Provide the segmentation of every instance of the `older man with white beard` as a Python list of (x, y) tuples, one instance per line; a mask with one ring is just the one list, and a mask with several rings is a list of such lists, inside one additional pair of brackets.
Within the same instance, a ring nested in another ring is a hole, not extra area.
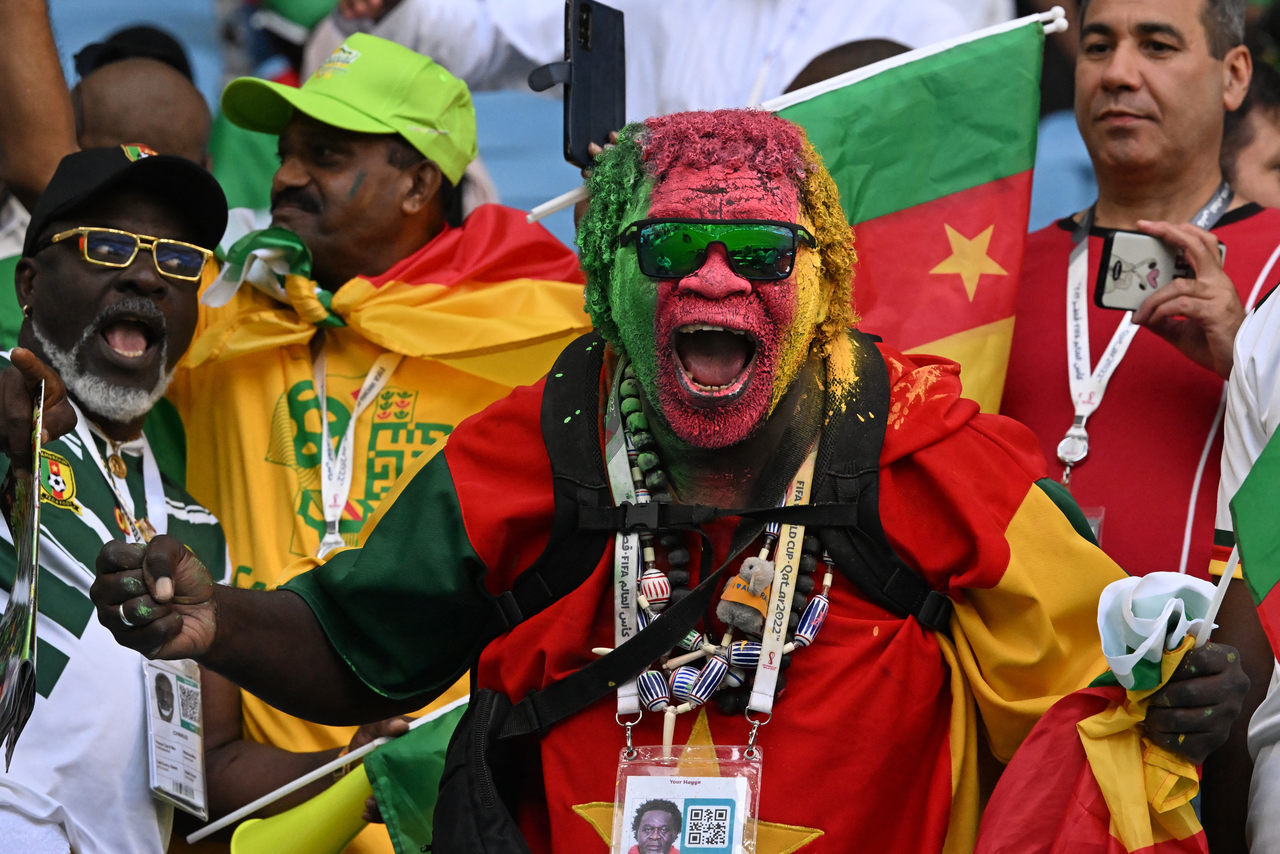
[[(46, 428), (57, 440), (47, 443), (36, 469), (42, 497), (37, 692), (34, 709), (15, 750), (8, 774), (0, 774), (0, 835), (7, 850), (66, 852), (164, 852), (170, 835), (174, 808), (151, 794), (148, 753), (151, 737), (145, 700), (148, 679), (141, 656), (118, 646), (92, 616), (88, 594), (95, 558), (103, 542), (177, 532), (220, 574), (226, 574), (226, 544), (217, 520), (162, 473), (141, 426), (148, 412), (163, 393), (195, 329), (198, 285), (226, 223), (226, 200), (212, 176), (194, 163), (135, 145), (85, 150), (65, 157), (34, 210), (16, 275), (17, 297), (25, 315), (17, 349), (8, 355), (15, 368), (0, 373), (0, 399), (19, 402), (41, 378), (46, 380)], [(30, 470), (30, 418), (11, 418), (3, 426), (13, 468)], [(0, 547), (0, 600), (6, 601), (17, 561), (8, 530)]]

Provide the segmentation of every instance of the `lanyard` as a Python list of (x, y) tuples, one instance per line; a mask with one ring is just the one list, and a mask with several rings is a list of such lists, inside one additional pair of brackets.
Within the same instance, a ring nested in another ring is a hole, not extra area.
[[(615, 649), (639, 632), (636, 595), (641, 557), (641, 547), (638, 531), (615, 533), (614, 562), (614, 611)], [(637, 502), (628, 454), (631, 442), (622, 425), (619, 390), (623, 378), (624, 362), (619, 360), (608, 400), (605, 417), (606, 459), (612, 495), (616, 505), (624, 501)], [(632, 679), (618, 687), (617, 697), (618, 716), (629, 715), (640, 711), (637, 681)], [(648, 503), (648, 495), (641, 496), (640, 503)]]
[(377, 359), (362, 383), (344, 434), (335, 448), (330, 432), (327, 407), (325, 354), (322, 350), (314, 362), (314, 384), (320, 407), (322, 438), (321, 485), (325, 532), (317, 551), (317, 557), (322, 558), (330, 552), (345, 545), (339, 531), (340, 520), (351, 490), (354, 453), (353, 437), (358, 418), (386, 385), (403, 356), (396, 353), (384, 353)]
[[(103, 459), (94, 440), (94, 433), (102, 434), (91, 424), (79, 407), (72, 402), (77, 418), (75, 429), (78, 437), (114, 495), (129, 528), (131, 542), (146, 543), (155, 535), (167, 533), (167, 513), (161, 476), (155, 456), (145, 435), (119, 445), (116, 450), (117, 454), (127, 452), (141, 457), (144, 487), (145, 513), (142, 517), (136, 513), (132, 497), (127, 484), (126, 476), (117, 477)], [(111, 446), (116, 445), (103, 434), (103, 439)]]
[[(775, 572), (771, 586), (769, 609), (766, 615), (760, 655), (748, 704), (749, 710), (767, 714), (771, 713), (789, 623), (805, 528), (803, 524), (786, 523), (780, 526), (774, 560)], [(816, 441), (789, 486), (784, 503), (787, 507), (809, 504), (817, 453)]]
[[(784, 649), (804, 536), (804, 524), (782, 524), (779, 530), (774, 560), (775, 568), (759, 658), (749, 708), (766, 714), (770, 713)], [(640, 631), (636, 594), (642, 555), (638, 532), (620, 532), (615, 535), (614, 566), (614, 610), (615, 648)], [(648, 504), (649, 496), (642, 494), (637, 497), (627, 451), (631, 441), (622, 426), (619, 393), (623, 368), (621, 364), (615, 374), (605, 414), (605, 454), (611, 489), (615, 503), (626, 501)], [(808, 504), (817, 454), (816, 441), (787, 489), (783, 505), (790, 506)], [(633, 680), (618, 687), (618, 716), (639, 713), (638, 684)]]
[[(1073, 406), (1073, 421), (1057, 448), (1057, 457), (1064, 467), (1062, 482), (1068, 485), (1072, 467), (1083, 462), (1089, 453), (1089, 439), (1085, 424), (1101, 404), (1108, 383), (1140, 328), (1132, 322), (1132, 312), (1125, 313), (1096, 365), (1091, 369), (1089, 365), (1090, 347), (1087, 290), (1089, 268), (1088, 240), (1095, 212), (1091, 206), (1073, 232), (1073, 244), (1069, 259), (1066, 322), (1069, 387)], [(1232, 196), (1230, 185), (1224, 180), (1207, 203), (1192, 218), (1191, 223), (1203, 229), (1210, 229), (1224, 213)]]

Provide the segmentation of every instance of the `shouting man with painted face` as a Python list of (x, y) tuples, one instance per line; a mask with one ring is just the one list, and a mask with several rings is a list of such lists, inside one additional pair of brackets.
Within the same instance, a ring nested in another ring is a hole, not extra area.
[[(682, 113), (630, 126), (596, 164), (579, 237), (596, 335), (571, 344), (542, 383), (518, 391), (457, 428), (443, 452), (399, 482), (368, 540), (273, 592), (222, 588), (172, 539), (155, 540), (146, 552), (107, 546), (94, 592), (100, 618), (123, 644), (159, 657), (192, 656), (282, 707), (320, 719), (358, 721), (415, 706), (474, 665), (470, 734), (456, 739), (435, 812), (435, 851), (458, 851), (483, 836), (498, 850), (593, 851), (630, 845), (616, 786), (618, 762), (681, 754), (681, 777), (732, 776), (727, 759), (700, 775), (695, 751), (753, 744), (761, 785), (756, 850), (796, 850), (817, 839), (830, 850), (940, 851), (972, 848), (980, 807), (979, 753), (1007, 759), (1047, 707), (1105, 670), (1094, 624), (1098, 593), (1122, 572), (1080, 534), (1041, 481), (1045, 465), (1031, 433), (960, 398), (956, 366), (930, 357), (907, 358), (850, 328), (853, 243), (832, 180), (798, 127), (762, 112)], [(1198, 761), (1219, 743), (1244, 691), (1230, 649), (1197, 651), (1197, 672), (1146, 719), (1148, 738)], [(751, 809), (748, 784), (731, 784), (721, 827), (731, 835)], [(709, 817), (683, 795), (688, 831), (707, 831)], [(1188, 726), (1175, 706), (1211, 707)]]

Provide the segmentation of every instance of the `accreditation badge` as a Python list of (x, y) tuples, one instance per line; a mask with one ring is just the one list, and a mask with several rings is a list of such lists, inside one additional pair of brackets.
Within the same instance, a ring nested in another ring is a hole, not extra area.
[(207, 821), (208, 816), (205, 775), (200, 675), (198, 665), (192, 660), (166, 661), (143, 661), (143, 672), (146, 696), (150, 788), (153, 796)]
[(652, 852), (691, 854), (753, 854), (756, 850), (755, 819), (758, 808), (761, 770), (760, 747), (725, 745), (687, 745), (682, 747), (640, 746), (623, 750), (618, 768), (611, 854), (648, 854)]

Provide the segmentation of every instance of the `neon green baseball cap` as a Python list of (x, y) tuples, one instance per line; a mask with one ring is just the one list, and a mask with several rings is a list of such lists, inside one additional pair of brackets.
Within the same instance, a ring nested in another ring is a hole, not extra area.
[(456, 185), (477, 151), (475, 115), (469, 90), (464, 83), (428, 57), (378, 37), (359, 33), (352, 35), (298, 88), (250, 77), (235, 78), (225, 89), (221, 101), (222, 112), (232, 123), (248, 130), (279, 134), (296, 111), (336, 128), (365, 133), (396, 133), (435, 164), (449, 181)]

